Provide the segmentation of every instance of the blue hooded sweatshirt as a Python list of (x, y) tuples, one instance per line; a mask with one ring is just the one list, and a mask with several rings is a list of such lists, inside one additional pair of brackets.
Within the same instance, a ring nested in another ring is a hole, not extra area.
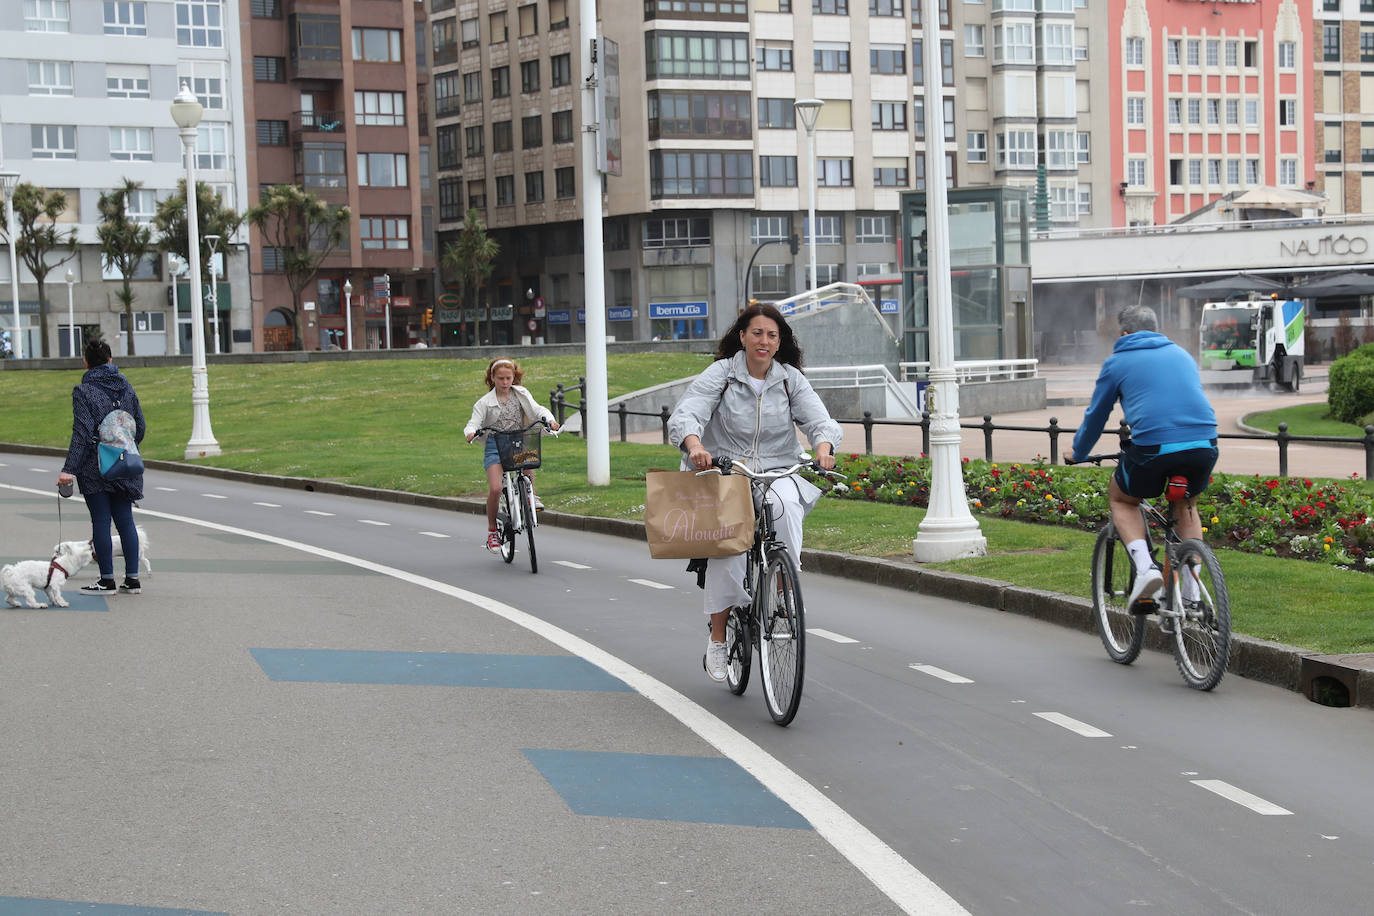
[(1140, 331), (1117, 338), (1112, 355), (1104, 362), (1089, 406), (1073, 441), (1073, 455), (1080, 460), (1091, 452), (1119, 398), (1134, 443), (1140, 445), (1160, 445), (1213, 439), (1218, 435), (1215, 413), (1203, 392), (1197, 364), (1188, 353), (1157, 331)]

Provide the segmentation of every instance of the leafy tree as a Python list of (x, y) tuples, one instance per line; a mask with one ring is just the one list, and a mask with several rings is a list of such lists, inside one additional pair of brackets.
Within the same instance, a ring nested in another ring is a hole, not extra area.
[(283, 184), (270, 187), (261, 193), (259, 204), (247, 212), (246, 219), (259, 229), (264, 246), (273, 247), (279, 252), (283, 269), (292, 297), (294, 339), (297, 350), (303, 348), (303, 331), (301, 317), (301, 294), (317, 275), (322, 262), (347, 240), (352, 214), (347, 206), (331, 206), (300, 186)]
[[(203, 282), (207, 277), (211, 283), (216, 282), (210, 270), (213, 266), (205, 240), (207, 235), (216, 235), (227, 240), (237, 231), (244, 218), (231, 208), (224, 207), (221, 196), (203, 182), (196, 181), (196, 196), (198, 238), (201, 247), (200, 258)], [(189, 264), (189, 244), (186, 199), (186, 183), (184, 178), (178, 181), (176, 193), (159, 202), (154, 222), (159, 232), (156, 247), (161, 254), (173, 254), (184, 263)], [(205, 339), (210, 339), (209, 315), (203, 312), (202, 317), (207, 325), (202, 329)]]
[(130, 197), (141, 188), (141, 183), (126, 178), (122, 186), (101, 195), (98, 204), (101, 216), (97, 231), (103, 259), (106, 263), (120, 272), (122, 280), (117, 297), (123, 306), (128, 334), (128, 355), (135, 355), (133, 304), (136, 297), (133, 291), (132, 279), (139, 264), (150, 253), (152, 236), (151, 226), (130, 220), (128, 213), (128, 202)]
[[(500, 244), (488, 235), (477, 208), (470, 208), (466, 215), (464, 228), (457, 243), (448, 243), (441, 257), (441, 268), (457, 277), (462, 287), (464, 304), (477, 302), (477, 288), (481, 286), (494, 270), (494, 262), (500, 251)], [(492, 318), (488, 312), (488, 340), (492, 339)]]
[[(37, 281), (40, 308), (41, 354), (44, 359), (50, 356), (48, 313), (49, 309), (45, 290), (47, 273), (77, 255), (77, 234), (75, 228), (57, 229), (56, 220), (67, 208), (67, 197), (62, 190), (51, 190), (24, 182), (15, 187), (13, 205), (17, 226), (15, 244), (16, 256), (24, 262)], [(48, 264), (48, 254), (63, 250), (68, 253), (54, 263)]]

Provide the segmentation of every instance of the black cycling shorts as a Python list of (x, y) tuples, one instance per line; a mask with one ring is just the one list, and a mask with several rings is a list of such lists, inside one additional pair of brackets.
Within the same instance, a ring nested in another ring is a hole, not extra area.
[(1216, 440), (1212, 439), (1208, 445), (1161, 452), (1171, 447), (1158, 445), (1142, 446), (1132, 444), (1126, 449), (1116, 469), (1114, 476), (1119, 488), (1128, 495), (1142, 499), (1155, 497), (1162, 494), (1170, 476), (1183, 475), (1188, 480), (1188, 497), (1194, 497), (1205, 491), (1218, 456)]

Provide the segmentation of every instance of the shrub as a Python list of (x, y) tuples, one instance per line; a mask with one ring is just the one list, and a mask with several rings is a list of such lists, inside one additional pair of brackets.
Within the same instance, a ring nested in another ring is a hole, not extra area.
[(1332, 418), (1349, 423), (1360, 423), (1362, 418), (1374, 411), (1374, 344), (1367, 344), (1332, 362), (1328, 384), (1328, 402)]

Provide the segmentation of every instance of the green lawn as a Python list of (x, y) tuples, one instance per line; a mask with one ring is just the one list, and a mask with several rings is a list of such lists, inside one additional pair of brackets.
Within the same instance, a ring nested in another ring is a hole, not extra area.
[(1269, 432), (1277, 433), (1280, 422), (1287, 423), (1287, 432), (1291, 435), (1306, 435), (1363, 438), (1365, 434), (1363, 427), (1327, 418), (1328, 404), (1323, 402), (1303, 404), (1271, 411), (1263, 411), (1247, 415), (1244, 420), (1247, 424)]
[[(331, 479), (354, 484), (449, 496), (478, 496), (486, 491), (479, 449), (464, 442), (461, 433), (475, 399), (486, 389), (480, 380), (486, 363), (459, 359), (210, 365), (211, 417), (223, 454), (198, 463), (263, 473)], [(1374, 577), (1325, 565), (1222, 550), (1238, 632), (1330, 653), (1374, 651)], [(1092, 534), (1071, 529), (979, 517), (990, 555), (934, 566), (1087, 598)], [(573, 436), (546, 440), (538, 491), (550, 509), (594, 516), (636, 518), (641, 517), (646, 469), (677, 467), (678, 451), (662, 445), (611, 443), (611, 485), (600, 489), (587, 486), (585, 443)], [(923, 511), (916, 507), (845, 500), (823, 500), (807, 523), (807, 546), (868, 556), (908, 557)], [(0, 371), (0, 403), (6, 404), (3, 441), (65, 447), (70, 436), (70, 391), (80, 372)], [(153, 459), (180, 460), (191, 428), (189, 371), (185, 368), (131, 369), (127, 374), (138, 391), (150, 427), (143, 452)], [(611, 397), (697, 372), (710, 360), (700, 354), (611, 355), (607, 362)], [(542, 402), (557, 383), (572, 385), (584, 371), (581, 357), (554, 357), (524, 361), (525, 383)]]

